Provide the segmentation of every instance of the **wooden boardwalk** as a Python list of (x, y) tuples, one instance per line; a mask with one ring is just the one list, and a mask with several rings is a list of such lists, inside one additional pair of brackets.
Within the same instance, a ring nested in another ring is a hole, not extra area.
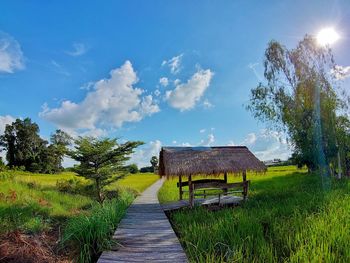
[(179, 262), (188, 262), (186, 255), (178, 239), (160, 205), (157, 197), (157, 193), (163, 183), (164, 179), (160, 179), (147, 189), (138, 197), (135, 200), (128, 210), (125, 217), (121, 221), (113, 237), (118, 243), (116, 250), (103, 252), (97, 263), (128, 262)]

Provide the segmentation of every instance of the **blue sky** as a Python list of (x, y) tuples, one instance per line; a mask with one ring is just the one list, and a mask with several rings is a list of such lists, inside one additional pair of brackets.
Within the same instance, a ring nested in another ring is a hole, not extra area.
[[(6, 123), (17, 117), (29, 117), (40, 125), (42, 136), (46, 138), (57, 128), (62, 128), (72, 134), (119, 137), (123, 140), (141, 140), (147, 143), (132, 157), (140, 165), (146, 165), (151, 155), (156, 154), (162, 145), (213, 145), (246, 144), (260, 159), (285, 158), (291, 153), (287, 143), (277, 132), (271, 131), (262, 123), (257, 122), (244, 107), (248, 100), (249, 92), (262, 78), (262, 62), (264, 51), (269, 41), (275, 39), (292, 48), (306, 33), (315, 34), (324, 27), (334, 27), (342, 37), (333, 47), (337, 63), (345, 68), (350, 65), (350, 28), (350, 1), (318, 1), (98, 1), (41, 1), (36, 3), (27, 1), (1, 1), (0, 9), (0, 133)], [(348, 85), (350, 81), (346, 80), (341, 85)]]

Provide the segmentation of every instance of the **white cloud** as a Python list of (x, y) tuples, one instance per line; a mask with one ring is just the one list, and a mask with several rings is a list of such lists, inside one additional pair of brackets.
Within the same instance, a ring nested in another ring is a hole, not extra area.
[(230, 140), (227, 145), (228, 146), (235, 146), (236, 144), (235, 145), (234, 141)]
[(135, 163), (137, 164), (139, 168), (147, 166), (150, 166), (150, 160), (152, 156), (159, 156), (159, 153), (161, 149), (162, 143), (158, 140), (154, 140), (156, 141), (151, 141), (147, 144), (139, 148), (132, 154), (131, 159), (127, 162), (130, 163)]
[(201, 133), (205, 133), (206, 131), (206, 129), (200, 129), (199, 132)]
[(95, 130), (102, 127), (115, 128), (119, 128), (126, 122), (137, 122), (148, 116), (152, 115), (160, 110), (157, 104), (154, 103), (151, 95), (146, 96), (142, 96), (143, 90), (134, 86), (138, 81), (137, 75), (129, 61), (127, 61), (119, 68), (113, 69), (110, 73), (110, 78), (97, 81), (94, 85), (93, 90), (89, 91), (81, 102), (76, 103), (68, 100), (63, 101), (59, 108), (50, 108), (45, 104), (43, 107), (43, 111), (39, 114), (42, 118), (55, 124), (60, 128), (67, 130), (84, 131)]
[(200, 69), (185, 83), (176, 85), (175, 89), (171, 91), (166, 91), (166, 99), (171, 106), (182, 111), (189, 110), (193, 108), (203, 95), (206, 90), (209, 86), (212, 78), (214, 74), (210, 69), (204, 70)]
[(91, 90), (94, 86), (95, 82), (91, 81), (90, 81), (86, 83), (81, 86), (80, 89), (85, 90), (89, 90), (87, 91)]
[(51, 64), (53, 65), (55, 72), (56, 72), (63, 75), (68, 76), (66, 77), (70, 76), (70, 73), (60, 64), (54, 60), (51, 60)]
[(82, 43), (78, 43), (76, 42), (72, 44), (73, 48), (71, 51), (66, 51), (66, 55), (67, 54), (71, 56), (75, 56), (73, 57), (84, 55), (87, 51), (88, 50), (86, 46)]
[(181, 82), (181, 80), (179, 79), (175, 79), (173, 83), (174, 83), (175, 86), (179, 85)]
[(154, 95), (158, 97), (161, 93), (159, 90), (160, 89), (156, 89), (154, 92)]
[(182, 143), (181, 146), (186, 147), (191, 147), (192, 145), (190, 143), (186, 142), (184, 143)]
[[(10, 124), (15, 121), (15, 118), (9, 115), (4, 115), (6, 116), (0, 116), (0, 134), (1, 136), (4, 132), (7, 124)], [(0, 151), (0, 159), (1, 157), (3, 161), (5, 161), (6, 155), (6, 151)]]
[(10, 124), (15, 121), (15, 118), (9, 115), (4, 115), (6, 116), (0, 116), (0, 135), (2, 135), (4, 133), (6, 125), (9, 124)]
[(215, 138), (214, 134), (210, 133), (212, 134), (209, 134), (206, 140), (201, 140), (201, 141), (200, 145), (203, 146), (210, 146), (215, 142)]
[(164, 77), (163, 77), (159, 79), (159, 82), (161, 86), (166, 87), (168, 86), (169, 82), (168, 78)]
[(162, 63), (162, 67), (163, 66), (167, 65), (170, 69), (170, 72), (173, 74), (177, 74), (181, 69), (181, 63), (183, 55), (184, 54), (180, 54), (180, 55), (174, 57), (168, 60), (164, 60)]
[(350, 77), (350, 66), (344, 66), (336, 65), (334, 70), (331, 71), (331, 72), (337, 80), (343, 80), (349, 77)]
[(172, 141), (173, 144), (177, 144), (177, 141), (175, 140)]
[(210, 103), (208, 99), (205, 99), (203, 103), (204, 108), (208, 109), (214, 107), (212, 103)]
[(19, 44), (14, 38), (7, 34), (0, 31), (0, 73), (13, 73), (17, 70), (20, 70), (25, 68), (23, 53)]
[(252, 70), (252, 71), (258, 80), (261, 81), (263, 80), (263, 77), (257, 72), (256, 67), (259, 66), (259, 63), (250, 63), (248, 66), (249, 69)]
[(263, 129), (257, 134), (253, 133), (249, 133), (245, 139), (243, 140), (242, 145), (246, 146), (261, 160), (271, 160), (277, 158), (284, 160), (288, 159), (291, 154), (291, 148), (287, 141), (281, 133), (270, 131)]

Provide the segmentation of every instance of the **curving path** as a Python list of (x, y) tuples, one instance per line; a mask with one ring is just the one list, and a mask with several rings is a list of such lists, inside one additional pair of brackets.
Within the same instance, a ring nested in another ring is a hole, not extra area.
[(129, 207), (125, 216), (121, 221), (113, 237), (118, 242), (118, 246), (115, 251), (107, 251), (103, 252), (97, 263), (128, 262), (132, 263), (135, 262), (188, 262), (186, 255), (171, 225), (163, 211), (159, 203), (157, 196), (158, 191), (163, 183), (164, 179), (160, 179), (155, 183), (144, 191), (140, 196), (136, 198), (132, 205)]

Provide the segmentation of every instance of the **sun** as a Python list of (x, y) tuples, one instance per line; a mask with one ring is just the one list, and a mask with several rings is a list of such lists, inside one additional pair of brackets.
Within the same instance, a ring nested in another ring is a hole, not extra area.
[(322, 46), (331, 45), (337, 41), (340, 37), (338, 33), (336, 32), (334, 28), (329, 27), (327, 28), (323, 28), (322, 31), (321, 29), (317, 35), (317, 40), (318, 44)]

